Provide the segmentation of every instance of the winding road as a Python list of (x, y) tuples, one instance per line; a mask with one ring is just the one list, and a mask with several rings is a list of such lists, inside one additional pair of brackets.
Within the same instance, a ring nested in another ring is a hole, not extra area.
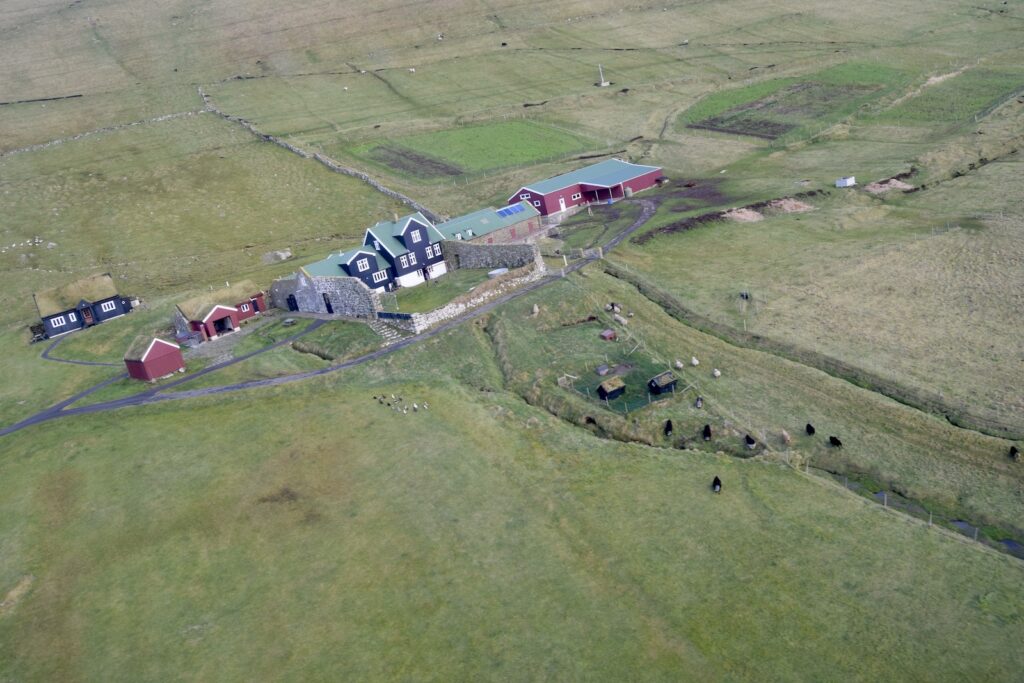
[[(429, 330), (359, 357), (320, 369), (275, 377), (191, 390), (173, 391), (169, 390), (203, 376), (292, 342), (322, 326), (326, 321), (318, 319), (303, 331), (255, 351), (206, 368), (190, 375), (128, 397), (77, 407), (70, 407), (85, 397), (127, 376), (123, 373), (76, 394), (48, 408), (0, 430), (0, 437), (38, 424), (63, 417), (101, 412), (174, 400), (188, 399), (258, 388), (276, 386), (334, 373), (370, 362), (444, 333), (467, 321), (483, 315), (508, 302), (534, 292), (559, 280), (566, 274), (573, 272), (599, 259), (593, 254), (560, 270), (559, 274), (546, 276)], [(629, 227), (607, 242), (601, 249), (606, 252), (614, 248), (649, 221), (657, 209), (657, 202), (640, 198), (641, 214)], [(43, 351), (43, 357), (55, 361), (89, 365), (116, 365), (49, 357), (49, 352), (56, 346), (56, 342)]]

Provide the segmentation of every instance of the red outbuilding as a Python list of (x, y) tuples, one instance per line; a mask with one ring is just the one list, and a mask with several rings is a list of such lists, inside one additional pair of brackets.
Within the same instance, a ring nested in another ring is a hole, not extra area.
[(639, 165), (616, 159), (611, 159), (523, 187), (508, 199), (508, 205), (526, 201), (545, 216), (567, 212), (591, 203), (610, 203), (654, 186), (663, 176), (661, 167)]
[(202, 341), (215, 339), (224, 334), (238, 330), (241, 322), (266, 310), (265, 293), (249, 281), (245, 280), (182, 302), (177, 305), (175, 315), (175, 325), (179, 339), (196, 336)]
[(141, 336), (136, 338), (124, 356), (124, 360), (129, 375), (133, 378), (145, 381), (152, 381), (184, 370), (185, 366), (182, 354), (178, 344), (158, 338)]

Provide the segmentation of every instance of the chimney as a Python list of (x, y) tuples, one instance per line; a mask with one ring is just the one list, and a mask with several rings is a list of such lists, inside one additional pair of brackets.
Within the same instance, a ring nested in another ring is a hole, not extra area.
[(397, 223), (399, 219), (398, 213), (396, 212), (393, 214), (394, 218), (394, 222)]

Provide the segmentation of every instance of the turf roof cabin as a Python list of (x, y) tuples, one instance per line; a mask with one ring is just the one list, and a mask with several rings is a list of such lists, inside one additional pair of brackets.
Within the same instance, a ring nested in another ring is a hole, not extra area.
[(539, 211), (527, 202), (516, 202), (500, 209), (487, 208), (435, 225), (446, 240), (457, 240), (487, 244), (509, 244), (523, 241), (540, 231), (541, 227)]
[(648, 388), (651, 393), (657, 395), (664, 393), (674, 392), (678, 380), (671, 371), (665, 371), (648, 380)]
[(541, 215), (568, 214), (590, 203), (612, 202), (654, 186), (663, 175), (661, 168), (634, 164), (617, 159), (611, 159), (522, 187), (508, 199), (510, 205), (522, 201), (528, 202), (539, 211)]
[(184, 370), (185, 364), (179, 345), (175, 343), (158, 338), (146, 336), (139, 336), (133, 342), (124, 356), (124, 360), (129, 376), (142, 381), (153, 381)]
[(365, 246), (333, 254), (322, 260), (303, 266), (302, 271), (311, 278), (326, 277), (354, 277), (371, 289), (383, 292), (392, 288), (394, 281), (393, 271), (387, 259), (371, 247)]
[(415, 286), (429, 279), (441, 276), (447, 272), (442, 253), (441, 243), (445, 238), (425, 216), (418, 212), (392, 221), (383, 221), (366, 230), (363, 246), (372, 248), (386, 261), (392, 272), (396, 286), (403, 287)]
[(119, 295), (116, 285), (108, 272), (84, 278), (63, 286), (38, 291), (33, 295), (43, 326), (43, 335), (47, 338), (51, 338), (100, 323), (125, 314), (133, 310), (130, 301)]
[(621, 396), (625, 391), (626, 386), (624, 381), (620, 376), (615, 376), (601, 383), (598, 387), (597, 393), (600, 398), (604, 400), (613, 400)]
[(202, 294), (177, 304), (174, 318), (175, 326), (179, 338), (197, 338), (201, 341), (216, 339), (221, 335), (237, 330), (242, 322), (266, 310), (265, 295), (251, 281), (245, 280), (221, 289)]

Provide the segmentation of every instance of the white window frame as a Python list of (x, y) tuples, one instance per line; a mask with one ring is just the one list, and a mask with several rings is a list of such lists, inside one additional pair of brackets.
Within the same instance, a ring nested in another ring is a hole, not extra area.
[(456, 238), (456, 239), (461, 241), (463, 238), (463, 236), (461, 232), (455, 234)]
[(110, 312), (116, 310), (116, 305), (111, 301), (108, 301), (101, 303), (100, 308), (101, 312)]
[(374, 240), (373, 244), (376, 251), (380, 251), (381, 247), (381, 246), (378, 240)]
[(420, 230), (416, 229), (411, 232), (411, 238), (413, 243), (418, 243), (421, 241), (421, 237)]
[(68, 322), (77, 322), (77, 317), (76, 313), (70, 311), (67, 315)]
[(408, 261), (407, 256), (403, 255), (399, 257), (399, 262), (402, 268), (407, 268), (409, 264)]
[(250, 305), (246, 303), (247, 304), (242, 304), (239, 309), (243, 312), (249, 312), (250, 308)]
[(379, 283), (384, 281), (387, 279), (387, 275), (386, 271), (382, 270), (374, 273), (372, 277), (374, 283)]
[(524, 193), (519, 195), (520, 200), (528, 200), (532, 197), (530, 193)]
[(575, 194), (571, 195), (571, 200), (577, 200), (581, 199), (582, 195), (581, 193), (573, 193)]
[(61, 316), (56, 316), (50, 319), (50, 323), (52, 327), (58, 327), (66, 325), (66, 320), (64, 316), (60, 315)]
[(408, 255), (408, 259), (409, 265), (416, 265), (417, 263), (416, 256), (414, 252), (410, 252)]
[(533, 202), (534, 207), (540, 208), (539, 207), (541, 206), (541, 202), (538, 200)]
[(368, 258), (362, 258), (356, 261), (357, 268), (359, 272), (363, 272), (369, 269)]

